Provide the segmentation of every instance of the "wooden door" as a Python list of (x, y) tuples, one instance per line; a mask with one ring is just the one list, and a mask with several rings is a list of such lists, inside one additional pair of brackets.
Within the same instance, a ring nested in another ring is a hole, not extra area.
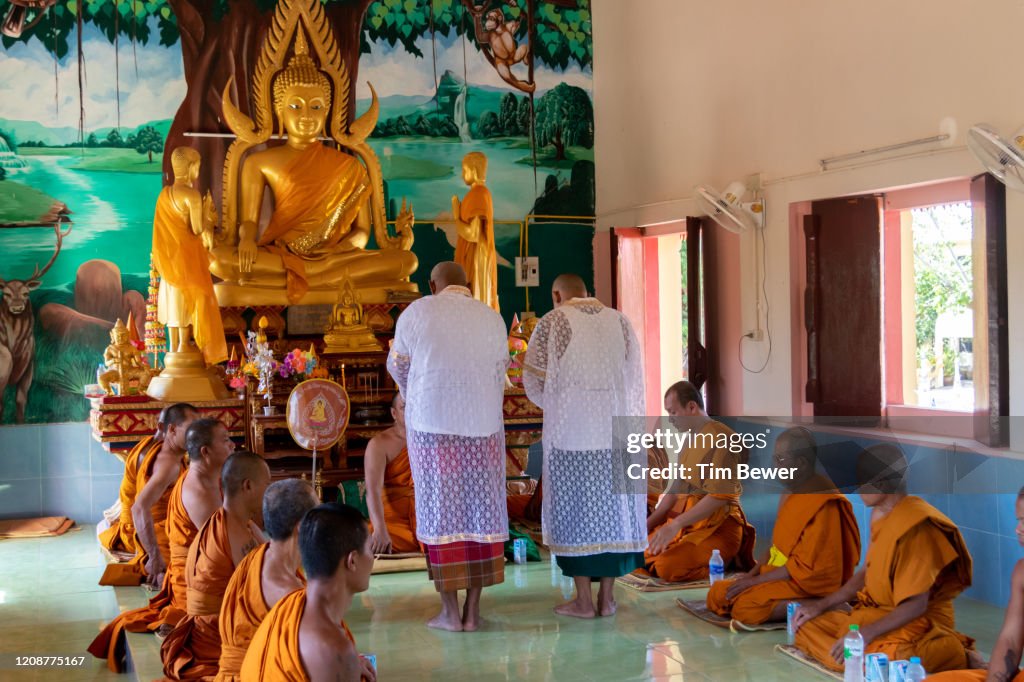
[(806, 400), (814, 405), (814, 416), (866, 418), (859, 423), (879, 422), (883, 403), (881, 310), (882, 306), (881, 270), (882, 207), (880, 197), (860, 196), (813, 202), (811, 215), (805, 216), (804, 227), (806, 246), (807, 288), (805, 292), (805, 325), (807, 336), (808, 381), (805, 388)]

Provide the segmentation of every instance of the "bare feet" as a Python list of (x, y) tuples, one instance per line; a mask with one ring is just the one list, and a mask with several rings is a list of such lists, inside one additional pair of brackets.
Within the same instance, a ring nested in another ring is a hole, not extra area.
[(617, 608), (617, 603), (614, 599), (610, 601), (605, 603), (600, 603), (599, 608), (599, 615), (603, 617), (615, 615)]
[(464, 629), (462, 621), (456, 614), (454, 616), (442, 611), (442, 613), (426, 623), (428, 627), (438, 629), (454, 632), (460, 632)]
[(987, 669), (988, 664), (985, 660), (983, 655), (976, 650), (972, 649), (967, 651), (967, 661), (969, 669)]
[(595, 617), (596, 613), (593, 605), (590, 601), (582, 602), (574, 599), (554, 607), (554, 612), (559, 615), (568, 616), (585, 619), (591, 619)]
[(462, 623), (462, 631), (467, 632), (474, 632), (478, 630), (481, 624), (481, 620), (478, 614), (464, 616)]

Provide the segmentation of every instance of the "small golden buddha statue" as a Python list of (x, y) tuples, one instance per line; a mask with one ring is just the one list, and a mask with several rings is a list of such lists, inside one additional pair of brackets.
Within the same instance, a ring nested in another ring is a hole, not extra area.
[(323, 426), (327, 424), (326, 407), (325, 401), (321, 398), (315, 401), (309, 419), (310, 424), (317, 426)]
[(463, 181), (471, 188), (461, 202), (456, 195), (452, 197), (452, 212), (456, 222), (457, 234), (455, 261), (462, 266), (467, 274), (473, 297), (500, 313), (497, 285), (497, 257), (494, 236), (494, 221), (492, 196), (486, 185), (487, 158), (482, 152), (470, 152), (463, 158), (462, 171)]
[[(345, 273), (366, 299), (385, 301), (388, 292), (417, 292), (417, 286), (407, 280), (419, 263), (411, 251), (414, 216), (404, 201), (396, 222), (397, 237), (389, 234), (383, 204), (383, 182), (378, 159), (365, 140), (376, 124), (379, 106), (374, 93), (370, 110), (348, 126), (349, 80), (333, 40), (326, 44), (322, 36), (331, 34), (323, 12), (314, 7), (318, 0), (280, 0), (275, 11), (282, 30), (269, 32), (253, 81), (255, 122), (237, 110), (227, 98), (231, 83), (225, 87), (224, 118), (238, 137), (226, 157), (223, 242), (212, 250), (211, 272), (224, 281), (215, 287), (221, 306), (332, 303)], [(286, 134), (285, 144), (258, 150), (269, 141), (276, 118), (277, 132)], [(262, 211), (267, 190), (273, 199), (272, 211)], [(366, 249), (372, 229), (378, 250)], [(346, 153), (322, 142), (323, 137), (353, 153)], [(307, 43), (307, 34), (313, 41), (317, 64)], [(293, 36), (293, 56), (284, 63)]]
[(365, 324), (363, 307), (359, 300), (351, 279), (344, 277), (338, 299), (332, 310), (331, 320), (324, 336), (326, 353), (358, 352), (370, 352), (381, 351), (382, 347), (372, 330)]
[(112, 384), (117, 384), (119, 395), (127, 395), (145, 392), (152, 378), (152, 370), (145, 364), (141, 352), (130, 343), (128, 327), (118, 318), (110, 333), (111, 342), (104, 351), (104, 366), (108, 369), (98, 375), (98, 381), (105, 394), (113, 395)]

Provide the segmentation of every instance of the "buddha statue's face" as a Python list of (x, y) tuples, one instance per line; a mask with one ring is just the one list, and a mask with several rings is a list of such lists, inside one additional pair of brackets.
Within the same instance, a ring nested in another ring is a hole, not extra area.
[(279, 110), (283, 125), (290, 139), (307, 142), (314, 140), (324, 131), (326, 119), (328, 114), (328, 96), (321, 87), (310, 85), (293, 85), (285, 90)]

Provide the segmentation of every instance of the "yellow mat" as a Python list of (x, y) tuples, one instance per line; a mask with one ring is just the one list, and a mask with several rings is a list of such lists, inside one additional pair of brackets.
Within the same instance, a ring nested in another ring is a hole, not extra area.
[(372, 574), (381, 574), (427, 570), (427, 566), (426, 555), (417, 553), (400, 553), (392, 554), (376, 555)]
[(828, 678), (838, 680), (843, 680), (843, 674), (830, 670), (814, 659), (792, 645), (780, 645), (775, 646), (776, 651), (784, 655), (817, 671), (822, 675)]
[[(657, 592), (706, 588), (711, 587), (708, 579), (686, 582), (669, 582), (656, 577), (631, 573), (616, 579), (617, 583), (625, 587), (641, 592)], [(726, 579), (734, 579), (737, 575), (727, 575)]]

